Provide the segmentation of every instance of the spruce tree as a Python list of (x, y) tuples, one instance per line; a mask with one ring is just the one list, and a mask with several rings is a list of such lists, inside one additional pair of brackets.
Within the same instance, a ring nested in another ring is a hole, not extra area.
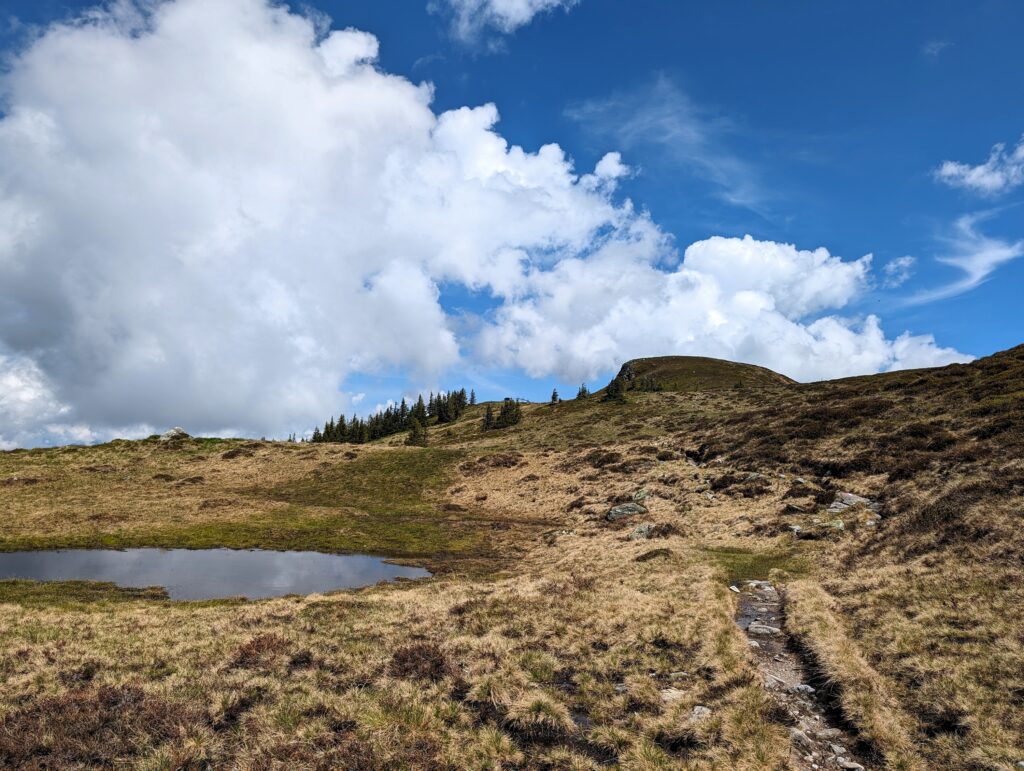
[(603, 401), (621, 403), (625, 403), (625, 384), (621, 378), (616, 377), (608, 385), (605, 390)]
[(487, 404), (483, 420), (482, 429), (485, 431), (492, 430), (495, 426), (495, 420), (492, 406), (491, 404)]
[(576, 396), (576, 399), (585, 399), (590, 396), (590, 392), (585, 383), (580, 385), (579, 389)]
[(405, 444), (413, 446), (421, 446), (425, 447), (428, 443), (427, 430), (424, 425), (415, 418), (410, 420), (410, 428), (408, 437)]
[(553, 389), (551, 397), (551, 404), (557, 404), (560, 400), (557, 389)]
[(477, 402), (477, 398), (475, 393), (475, 389), (471, 389), (469, 397), (469, 406), (475, 406)]

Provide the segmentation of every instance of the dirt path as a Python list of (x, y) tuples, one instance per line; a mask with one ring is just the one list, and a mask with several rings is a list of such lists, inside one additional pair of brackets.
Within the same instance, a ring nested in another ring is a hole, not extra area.
[(790, 730), (793, 750), (792, 755), (793, 766), (802, 771), (816, 769), (840, 769), (856, 771), (868, 768), (868, 763), (856, 755), (856, 738), (838, 723), (823, 696), (808, 684), (810, 677), (799, 656), (795, 653), (785, 632), (781, 597), (777, 588), (767, 581), (748, 581), (741, 587), (731, 587), (740, 594), (737, 622), (747, 635), (753, 653), (764, 678), (764, 686), (794, 720)]

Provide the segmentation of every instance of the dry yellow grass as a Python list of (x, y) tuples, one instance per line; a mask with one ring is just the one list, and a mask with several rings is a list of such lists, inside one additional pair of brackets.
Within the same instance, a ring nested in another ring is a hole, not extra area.
[[(363, 448), (197, 440), (172, 449), (148, 442), (0, 454), (2, 548), (68, 545), (264, 546), (398, 554), (441, 571), (431, 580), (326, 595), (248, 603), (172, 603), (141, 594), (69, 585), (43, 589), (0, 581), (0, 765), (66, 767), (118, 764), (147, 768), (599, 768), (789, 768), (794, 763), (786, 716), (762, 688), (745, 640), (735, 625), (731, 582), (774, 575), (789, 591), (789, 623), (823, 671), (839, 685), (843, 715), (892, 768), (1009, 769), (1024, 756), (1024, 669), (1022, 535), (1021, 351), (970, 367), (827, 384), (670, 393), (631, 393), (625, 406), (588, 402), (527, 406), (520, 426), (481, 435), (476, 409), (455, 425), (432, 429), (428, 450), (399, 447), (401, 437)], [(841, 530), (813, 525), (839, 490), (882, 501), (884, 519), (852, 511)], [(603, 518), (610, 505), (638, 497), (649, 513), (614, 524)], [(653, 540), (629, 540), (640, 521), (656, 527)], [(821, 537), (795, 540), (789, 526), (798, 524)], [(695, 706), (709, 707), (710, 717), (695, 719)]]

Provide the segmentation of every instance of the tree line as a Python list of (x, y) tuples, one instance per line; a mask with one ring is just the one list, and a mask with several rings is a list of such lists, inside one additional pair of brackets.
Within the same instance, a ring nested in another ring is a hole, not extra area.
[(392, 405), (366, 418), (353, 417), (347, 420), (343, 415), (336, 419), (332, 416), (322, 427), (315, 428), (310, 441), (316, 442), (361, 444), (414, 429), (414, 423), (424, 430), (429, 423), (441, 424), (453, 422), (459, 419), (468, 407), (476, 404), (475, 390), (468, 393), (463, 388), (456, 391), (431, 393), (426, 400), (420, 395), (411, 408), (404, 397), (398, 405)]

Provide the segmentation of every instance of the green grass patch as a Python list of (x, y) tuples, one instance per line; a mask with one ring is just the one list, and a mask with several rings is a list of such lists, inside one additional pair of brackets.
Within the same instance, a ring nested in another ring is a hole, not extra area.
[(805, 574), (809, 569), (806, 557), (794, 549), (771, 551), (760, 551), (735, 548), (702, 548), (700, 553), (714, 562), (722, 569), (729, 584), (736, 584), (749, 580), (766, 580), (771, 570), (778, 569), (796, 576)]
[(81, 581), (64, 581), (42, 582), (26, 580), (0, 580), (0, 604), (9, 603), (37, 607), (92, 605), (99, 603), (118, 603), (144, 601), (167, 602), (168, 598), (166, 591), (161, 587), (138, 588), (123, 588), (112, 583)]

